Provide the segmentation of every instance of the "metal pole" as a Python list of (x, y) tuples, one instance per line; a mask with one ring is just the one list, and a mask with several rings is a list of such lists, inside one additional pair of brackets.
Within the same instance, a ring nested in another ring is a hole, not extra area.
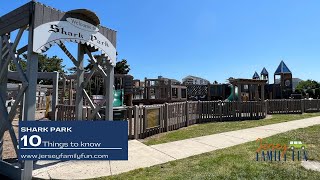
[(75, 112), (75, 116), (76, 120), (83, 120), (83, 89), (82, 84), (84, 80), (84, 69), (83, 65), (84, 53), (84, 45), (80, 44), (78, 44), (78, 56), (77, 73), (76, 92), (76, 101), (75, 105), (76, 107)]

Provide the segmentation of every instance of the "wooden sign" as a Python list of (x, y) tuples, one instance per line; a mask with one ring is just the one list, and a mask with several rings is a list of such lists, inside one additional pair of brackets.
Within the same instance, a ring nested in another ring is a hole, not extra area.
[(33, 46), (33, 51), (37, 53), (42, 53), (48, 50), (52, 45), (56, 44), (60, 44), (66, 41), (78, 43), (85, 44), (96, 49), (97, 50), (101, 51), (102, 55), (107, 56), (111, 59), (112, 65), (115, 65), (116, 59), (116, 49), (112, 44), (104, 35), (99, 32), (99, 28), (85, 21), (79, 19), (71, 18), (67, 18), (66, 21), (54, 21), (42, 24), (34, 29)]

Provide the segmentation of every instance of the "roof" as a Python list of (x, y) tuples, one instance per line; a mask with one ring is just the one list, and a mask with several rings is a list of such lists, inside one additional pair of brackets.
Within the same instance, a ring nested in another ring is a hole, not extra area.
[(183, 81), (188, 78), (196, 79), (200, 79), (208, 82), (210, 81), (208, 80), (200, 77), (189, 75), (182, 79)]
[(71, 10), (65, 13), (76, 14), (81, 14), (85, 16), (93, 21), (95, 26), (100, 25), (100, 21), (97, 15), (93, 12), (89, 10), (85, 9), (74, 9), (76, 10)]
[(281, 61), (276, 71), (275, 70), (275, 75), (283, 74), (288, 73), (292, 74), (291, 73), (291, 72), (287, 66), (284, 62), (285, 61)]
[(268, 75), (268, 72), (265, 67), (264, 67), (261, 72), (261, 75)]
[(266, 84), (267, 80), (253, 79), (245, 79), (239, 78), (237, 79), (231, 79), (228, 81), (232, 84), (240, 84), (238, 83), (243, 84)]
[(253, 79), (260, 79), (260, 77), (258, 73), (256, 72), (255, 72), (252, 78)]

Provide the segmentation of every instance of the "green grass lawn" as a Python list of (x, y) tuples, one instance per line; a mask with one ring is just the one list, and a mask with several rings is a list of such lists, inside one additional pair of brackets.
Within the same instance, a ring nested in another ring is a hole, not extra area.
[(221, 122), (217, 122), (193, 125), (188, 127), (173, 131), (156, 135), (142, 140), (143, 144), (150, 145), (159, 144), (169, 142), (186, 139), (202, 136), (225, 132), (230, 131), (248, 128), (283, 122), (295, 120), (312, 117), (320, 116), (320, 113), (304, 113), (306, 114), (286, 115), (272, 115), (272, 118), (268, 119), (257, 120), (237, 121)]
[[(255, 141), (228, 148), (214, 151), (207, 153), (158, 165), (152, 167), (139, 169), (118, 175), (101, 178), (98, 179), (182, 179), (252, 179), (308, 179), (313, 180), (320, 179), (320, 172), (305, 170), (301, 165), (300, 161), (292, 161), (289, 157), (286, 162), (282, 161), (263, 162), (263, 161), (255, 161), (256, 153), (259, 144)], [(295, 130), (280, 134), (264, 139), (263, 140), (264, 143), (285, 144), (292, 140), (300, 140), (307, 145), (307, 148), (309, 159), (320, 161), (320, 125)], [(291, 156), (289, 152), (287, 156)], [(279, 118), (283, 116), (276, 116)]]

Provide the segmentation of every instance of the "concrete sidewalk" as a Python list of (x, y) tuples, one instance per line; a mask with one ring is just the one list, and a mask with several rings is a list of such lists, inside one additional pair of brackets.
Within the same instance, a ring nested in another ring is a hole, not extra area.
[(288, 131), (315, 125), (320, 124), (320, 116), (311, 118), (263, 126), (222, 133), (183, 140), (150, 146), (147, 146), (135, 140), (129, 141), (129, 161), (67, 161), (63, 162), (43, 161), (37, 162), (34, 168), (33, 176), (37, 178), (50, 179), (83, 179), (107, 176), (118, 174), (140, 168), (148, 167), (159, 164), (200, 154), (237, 145), (248, 142), (254, 141), (258, 138), (263, 138)]

